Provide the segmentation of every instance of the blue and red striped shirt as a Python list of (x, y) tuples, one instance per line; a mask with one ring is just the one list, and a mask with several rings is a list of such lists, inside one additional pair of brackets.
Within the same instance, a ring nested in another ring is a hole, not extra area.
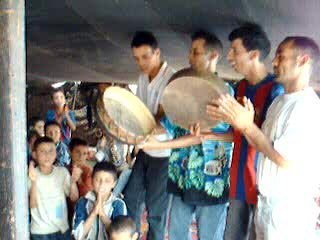
[[(256, 204), (257, 200), (256, 175), (257, 156), (258, 156), (257, 152), (248, 142), (241, 132), (234, 130), (234, 147), (230, 172), (230, 198), (244, 201), (250, 204)], [(254, 105), (255, 113), (255, 122), (259, 128), (261, 127), (266, 115), (268, 108), (276, 97), (283, 94), (284, 92), (283, 86), (274, 81), (275, 76), (270, 74), (262, 81), (255, 85), (250, 85), (247, 80), (241, 80), (236, 87), (236, 96), (238, 100), (245, 96), (249, 98)]]

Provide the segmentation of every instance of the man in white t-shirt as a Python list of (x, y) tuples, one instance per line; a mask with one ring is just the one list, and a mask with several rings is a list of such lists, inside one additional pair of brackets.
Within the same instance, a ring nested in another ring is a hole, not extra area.
[[(124, 191), (125, 199), (128, 209), (129, 214), (135, 221), (138, 229), (140, 229), (140, 221), (144, 202), (148, 212), (148, 220), (149, 226), (148, 239), (157, 240), (164, 240), (164, 234), (166, 214), (168, 204), (168, 195), (166, 191), (168, 171), (168, 158), (170, 155), (170, 150), (154, 151), (144, 151), (140, 150), (136, 157), (136, 161), (134, 166), (128, 183)], [(163, 116), (163, 111), (160, 102), (163, 92), (169, 80), (175, 72), (173, 68), (161, 60), (161, 55), (156, 38), (151, 32), (142, 31), (135, 33), (131, 43), (132, 52), (136, 62), (141, 72), (138, 80), (137, 95), (144, 103), (155, 117), (158, 123)], [(168, 135), (159, 127), (159, 134), (155, 137), (160, 141), (164, 141), (168, 139)]]
[(258, 202), (255, 220), (257, 239), (316, 239), (315, 228), (317, 209), (314, 199), (320, 178), (318, 173), (320, 168), (318, 138), (320, 131), (320, 101), (313, 89), (309, 87), (309, 82), (313, 69), (317, 67), (320, 51), (315, 41), (307, 37), (294, 36), (286, 38), (278, 47), (273, 63), (274, 71), (277, 77), (277, 81), (285, 87), (285, 94), (276, 98), (268, 110), (266, 118), (261, 130), (253, 123), (254, 111), (252, 104), (248, 99), (244, 98), (244, 106), (242, 106), (230, 96), (223, 96), (208, 107), (208, 114), (217, 119), (223, 119), (241, 131), (253, 146), (260, 151), (257, 174), (257, 182), (259, 193)]

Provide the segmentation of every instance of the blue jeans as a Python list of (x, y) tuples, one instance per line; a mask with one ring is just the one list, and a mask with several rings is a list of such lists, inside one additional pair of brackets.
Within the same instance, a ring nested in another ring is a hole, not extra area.
[(134, 220), (139, 230), (140, 230), (140, 222), (144, 204), (145, 204), (148, 213), (147, 218), (149, 224), (149, 228), (147, 238), (149, 240), (163, 240), (165, 233), (166, 213), (168, 206), (168, 195), (166, 191), (168, 176), (168, 158), (155, 158), (141, 151), (140, 151), (137, 156), (129, 181), (124, 191), (124, 201), (126, 202), (129, 214)]
[(191, 205), (186, 203), (178, 196), (173, 196), (169, 220), (169, 240), (187, 240), (189, 235), (189, 227), (191, 223), (193, 214), (194, 212), (197, 223), (199, 240), (222, 240), (223, 238), (226, 223), (227, 209), (227, 204), (219, 204), (215, 205), (203, 206)]
[(132, 170), (133, 169), (127, 168), (129, 169), (125, 169), (121, 172), (116, 185), (114, 189), (113, 190), (113, 194), (117, 197), (119, 197), (121, 193), (122, 193), (128, 182), (129, 181)]
[(255, 239), (254, 220), (254, 205), (246, 203), (246, 202), (238, 200), (230, 200), (230, 205), (228, 210), (227, 223), (224, 240), (244, 240)]
[(70, 230), (68, 230), (64, 233), (58, 232), (50, 234), (31, 234), (31, 240), (71, 240), (71, 235)]

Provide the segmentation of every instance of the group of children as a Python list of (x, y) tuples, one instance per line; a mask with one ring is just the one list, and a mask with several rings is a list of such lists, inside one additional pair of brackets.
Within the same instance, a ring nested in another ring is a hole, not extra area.
[[(48, 111), (50, 116), (44, 121), (35, 117), (30, 123), (28, 138), (28, 150), (29, 178), (28, 183), (31, 221), (30, 225), (31, 239), (39, 240), (54, 239), (94, 239), (135, 240), (139, 238), (134, 221), (127, 216), (127, 209), (125, 203), (119, 196), (123, 188), (119, 189), (117, 194), (112, 193), (118, 182), (118, 172), (117, 168), (111, 159), (112, 153), (104, 155), (93, 167), (87, 162), (89, 154), (89, 145), (85, 140), (78, 138), (70, 138), (70, 130), (75, 128), (75, 119), (72, 112), (57, 113), (60, 105), (66, 110), (63, 90), (55, 90), (52, 96), (55, 109)], [(99, 149), (105, 148), (107, 144), (100, 144)]]

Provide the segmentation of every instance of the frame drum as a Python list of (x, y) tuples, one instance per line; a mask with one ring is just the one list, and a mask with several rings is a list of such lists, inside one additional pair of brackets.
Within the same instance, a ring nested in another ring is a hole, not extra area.
[(219, 123), (218, 121), (214, 121), (209, 118), (206, 113), (206, 105), (221, 94), (229, 93), (228, 87), (224, 81), (216, 76), (210, 77), (210, 79), (189, 76), (187, 77), (181, 77), (174, 80), (165, 88), (161, 102), (167, 116), (177, 125), (189, 130), (189, 126), (199, 122), (202, 130), (207, 130), (213, 127)]

